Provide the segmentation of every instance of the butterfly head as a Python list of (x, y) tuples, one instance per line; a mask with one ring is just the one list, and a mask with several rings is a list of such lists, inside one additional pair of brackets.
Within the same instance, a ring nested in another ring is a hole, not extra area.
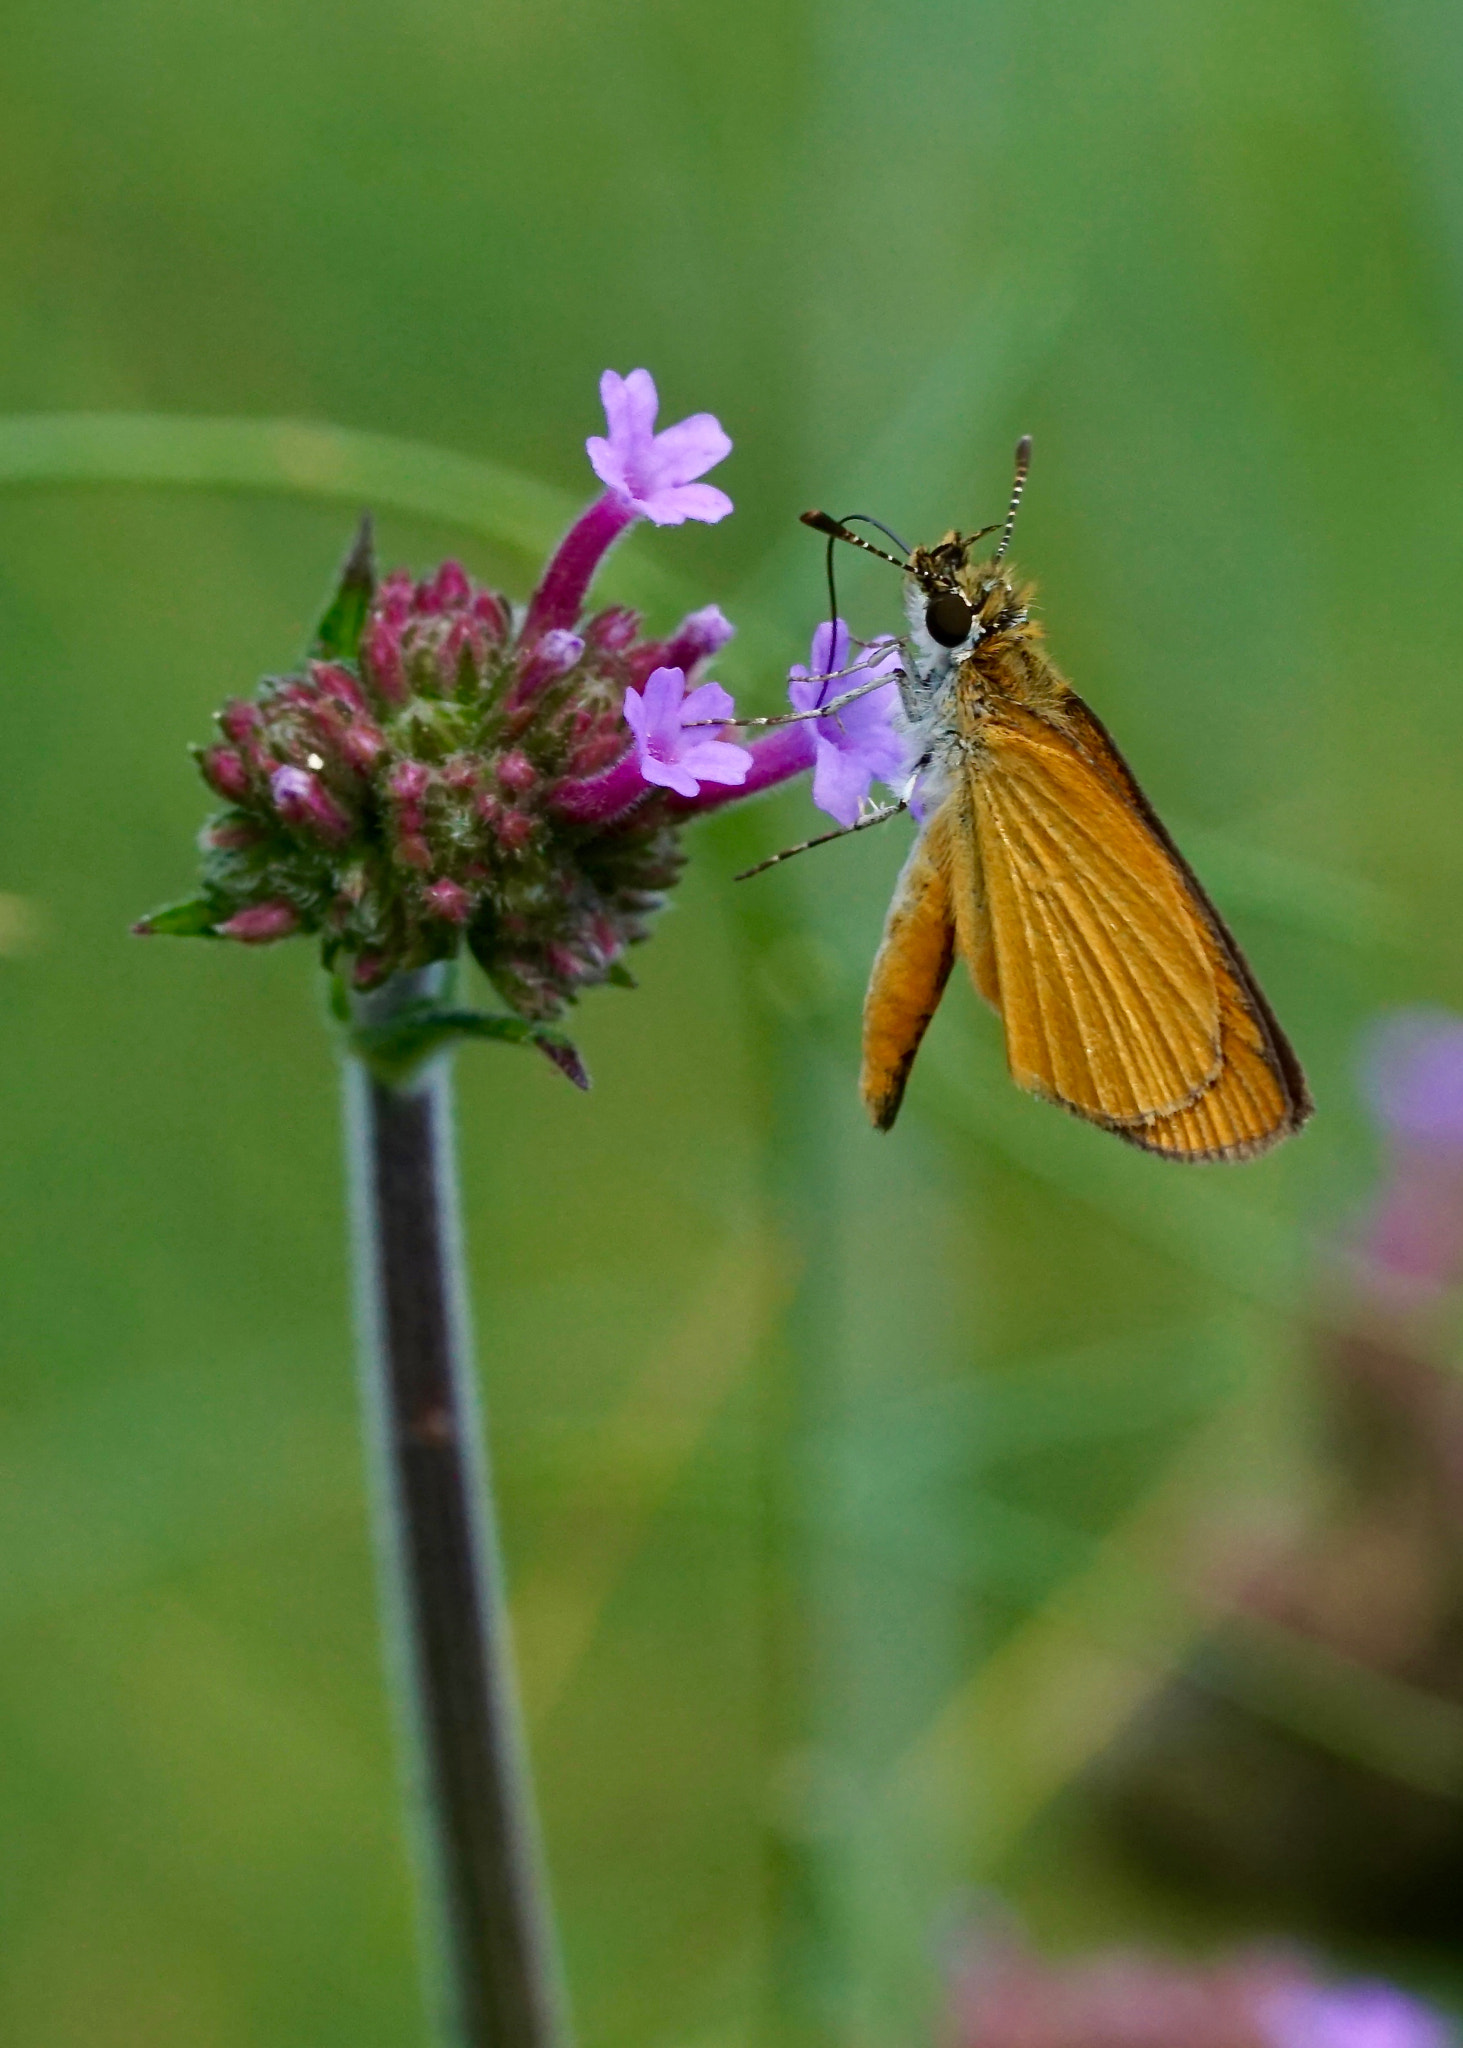
[(982, 534), (963, 537), (953, 531), (934, 547), (912, 549), (908, 565), (907, 609), (912, 628), (923, 630), (935, 647), (954, 655), (993, 632), (1025, 620), (1029, 591), (1013, 568), (995, 555), (972, 561), (973, 547)]
[[(912, 579), (907, 599), (912, 626), (922, 630), (936, 647), (952, 654), (996, 626), (1024, 615), (1023, 593), (1003, 565), (1029, 469), (1032, 444), (1028, 435), (1017, 446), (1014, 482), (1006, 519), (965, 537), (952, 530), (935, 546), (910, 549), (893, 531), (869, 515), (851, 514), (839, 521), (820, 511), (804, 512), (802, 522), (827, 535), (831, 613), (837, 612), (832, 569), (833, 541), (842, 539), (903, 570)], [(875, 526), (907, 556), (903, 561), (850, 529), (850, 519)], [(975, 564), (970, 560), (974, 544), (1000, 526), (1000, 539), (990, 558)]]

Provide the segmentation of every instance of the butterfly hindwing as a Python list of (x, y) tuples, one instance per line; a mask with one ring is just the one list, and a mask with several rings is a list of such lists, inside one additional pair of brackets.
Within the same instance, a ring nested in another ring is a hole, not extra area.
[(915, 1055), (948, 979), (956, 949), (956, 927), (952, 896), (950, 815), (942, 808), (925, 824), (903, 868), (891, 902), (865, 1000), (862, 1095), (875, 1126), (888, 1130), (896, 1117)]

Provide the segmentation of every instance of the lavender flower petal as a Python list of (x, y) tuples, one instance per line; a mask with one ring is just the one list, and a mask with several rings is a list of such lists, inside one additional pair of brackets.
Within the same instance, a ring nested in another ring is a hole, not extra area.
[(716, 523), (733, 509), (731, 501), (720, 490), (694, 482), (729, 453), (732, 443), (712, 414), (696, 414), (657, 434), (653, 431), (659, 398), (649, 372), (639, 368), (623, 378), (610, 369), (603, 374), (601, 388), (609, 435), (590, 437), (585, 444), (596, 475), (636, 514), (659, 524), (682, 524), (687, 518)]
[(672, 809), (679, 814), (686, 812), (703, 813), (738, 799), (762, 793), (814, 767), (816, 749), (811, 723), (800, 722), (779, 727), (750, 741), (746, 751), (752, 760), (744, 781), (732, 788), (706, 784), (693, 799), (673, 801)]
[[(891, 680), (886, 687), (857, 698), (814, 726), (817, 753), (813, 802), (846, 828), (854, 825), (873, 779), (890, 783), (903, 774), (907, 756), (906, 743), (897, 723), (901, 706), (897, 688)], [(849, 675), (852, 640), (842, 618), (821, 624), (813, 634), (809, 666), (795, 665), (789, 672), (789, 696), (796, 710), (813, 710), (868, 681), (897, 671), (900, 659), (896, 643)]]
[(724, 459), (731, 452), (732, 442), (713, 414), (700, 412), (654, 435), (653, 446), (655, 467), (660, 484), (671, 487), (689, 484)]
[(717, 523), (734, 511), (733, 502), (726, 493), (711, 485), (693, 483), (676, 487), (661, 487), (643, 501), (645, 514), (657, 525), (676, 525), (692, 520), (704, 523)]
[(638, 762), (643, 779), (688, 798), (698, 794), (701, 781), (740, 786), (753, 762), (748, 750), (722, 742), (696, 722), (710, 718), (732, 718), (735, 703), (720, 685), (708, 682), (686, 696), (684, 672), (680, 668), (659, 667), (648, 678), (643, 694), (629, 687), (624, 698), (624, 716), (635, 736)]

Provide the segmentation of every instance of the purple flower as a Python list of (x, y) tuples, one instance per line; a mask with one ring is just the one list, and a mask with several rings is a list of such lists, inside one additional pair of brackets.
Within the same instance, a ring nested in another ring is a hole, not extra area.
[(1463, 1149), (1463, 1019), (1445, 1010), (1417, 1008), (1396, 1013), (1376, 1026), (1363, 1055), (1363, 1085), (1372, 1107), (1393, 1142), (1439, 1149)]
[(1269, 2048), (1447, 2048), (1454, 2036), (1438, 2013), (1385, 1982), (1363, 1980), (1332, 1987), (1295, 1983), (1277, 1989), (1261, 2002), (1259, 2017)]
[(596, 475), (639, 514), (659, 525), (681, 524), (689, 518), (714, 524), (732, 512), (732, 502), (720, 489), (693, 481), (725, 458), (733, 445), (713, 415), (698, 413), (658, 433), (653, 430), (659, 401), (651, 373), (641, 367), (623, 378), (611, 369), (602, 374), (600, 389), (609, 431), (607, 437), (591, 436), (585, 444)]
[[(895, 723), (901, 707), (897, 686), (891, 681), (814, 724), (816, 759), (812, 793), (815, 804), (846, 828), (854, 825), (873, 779), (891, 783), (904, 772), (907, 746)], [(894, 675), (901, 663), (896, 643), (849, 674), (851, 638), (842, 618), (820, 624), (813, 637), (809, 667), (795, 665), (789, 672), (789, 696), (796, 710), (810, 711), (876, 678)]]
[(1363, 1048), (1361, 1079), (1364, 1092), (1387, 1140), (1387, 1171), (1362, 1231), (1363, 1278), (1374, 1288), (1394, 1292), (1400, 1287), (1415, 1298), (1440, 1292), (1455, 1283), (1463, 1266), (1463, 1019), (1443, 1010), (1417, 1009), (1398, 1012), (1375, 1026)]
[[(717, 522), (733, 510), (731, 500), (718, 489), (693, 481), (728, 454), (732, 443), (713, 416), (699, 413), (656, 435), (653, 429), (659, 399), (650, 372), (638, 368), (625, 378), (607, 369), (600, 383), (609, 432), (607, 437), (590, 437), (586, 444), (594, 470), (608, 488), (579, 518), (554, 553), (531, 600), (520, 637), (521, 648), (529, 651), (551, 630), (572, 628), (579, 619), (591, 582), (608, 549), (643, 515), (658, 524), (679, 524), (688, 519)], [(536, 686), (526, 678), (520, 695)]]
[(624, 695), (624, 716), (635, 737), (637, 762), (641, 778), (689, 798), (697, 795), (702, 781), (736, 786), (744, 782), (753, 758), (748, 750), (721, 741), (709, 728), (711, 720), (731, 720), (735, 710), (733, 699), (719, 684), (708, 682), (687, 693), (685, 672), (677, 667), (659, 667), (648, 677), (643, 694), (630, 686)]

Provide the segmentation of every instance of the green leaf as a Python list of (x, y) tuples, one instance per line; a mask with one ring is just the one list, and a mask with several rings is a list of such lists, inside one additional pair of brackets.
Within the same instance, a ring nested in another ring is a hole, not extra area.
[(381, 1079), (396, 1084), (408, 1079), (427, 1059), (457, 1042), (472, 1039), (534, 1047), (579, 1088), (586, 1090), (592, 1085), (576, 1048), (564, 1034), (544, 1025), (513, 1016), (454, 1009), (440, 1009), (429, 1002), (407, 1008), (386, 1024), (357, 1026), (347, 1034), (350, 1048)]
[(203, 896), (165, 906), (143, 917), (131, 928), (137, 936), (216, 937), (215, 925), (218, 915), (217, 907)]
[(317, 628), (310, 650), (312, 658), (324, 660), (355, 660), (376, 584), (373, 524), (369, 512), (363, 516), (352, 547), (343, 565), (334, 594)]
[(623, 963), (618, 961), (611, 964), (607, 971), (606, 979), (609, 984), (626, 989), (637, 989), (639, 985), (638, 980)]

